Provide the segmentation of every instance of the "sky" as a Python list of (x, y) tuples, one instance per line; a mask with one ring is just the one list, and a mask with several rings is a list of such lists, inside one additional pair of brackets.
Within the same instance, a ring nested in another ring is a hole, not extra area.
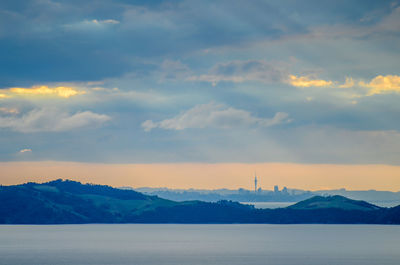
[[(312, 189), (342, 187), (351, 188), (400, 190), (400, 1), (343, 0), (223, 1), (150, 1), (2, 0), (0, 6), (0, 184), (13, 184), (34, 180), (43, 181), (60, 177), (111, 185), (156, 186), (207, 188), (251, 186), (251, 179), (257, 169), (263, 176), (265, 189), (275, 184)], [(108, 177), (103, 173), (112, 168)], [(303, 167), (312, 170), (304, 174)]]

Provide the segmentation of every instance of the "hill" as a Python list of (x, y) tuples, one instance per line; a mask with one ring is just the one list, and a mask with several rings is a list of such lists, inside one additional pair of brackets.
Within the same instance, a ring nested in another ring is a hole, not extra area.
[(368, 224), (400, 224), (400, 207), (388, 208), (383, 208), (361, 201), (356, 201), (340, 196), (332, 196), (328, 197), (316, 196), (286, 208), (274, 209), (256, 209), (252, 206), (224, 200), (217, 202), (188, 201), (177, 202), (143, 194), (132, 190), (124, 190), (102, 185), (84, 184), (68, 180), (57, 180), (45, 183), (29, 183), (12, 186), (0, 186), (0, 224), (49, 224), (82, 223), (273, 223), (277, 224), (318, 223), (326, 223), (335, 224), (340, 223), (355, 224), (363, 223)]
[(159, 198), (155, 196), (149, 196), (130, 190), (122, 190), (102, 185), (82, 184), (78, 182), (68, 180), (64, 181), (60, 179), (43, 184), (29, 183), (13, 186), (0, 186), (0, 223), (41, 223), (45, 224), (60, 223), (86, 223), (123, 222), (128, 215), (136, 214), (164, 206), (172, 206), (176, 204), (175, 202)]
[(354, 200), (338, 195), (330, 196), (325, 197), (321, 196), (315, 196), (311, 198), (297, 203), (288, 207), (290, 209), (307, 210), (324, 209), (333, 208), (347, 210), (351, 210), (370, 211), (382, 209), (382, 208), (364, 201)]

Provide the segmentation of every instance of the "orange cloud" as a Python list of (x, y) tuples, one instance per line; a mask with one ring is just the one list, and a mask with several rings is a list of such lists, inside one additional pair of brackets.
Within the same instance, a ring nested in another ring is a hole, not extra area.
[(15, 108), (10, 108), (0, 107), (0, 111), (1, 113), (12, 114), (18, 114), (19, 112), (19, 110)]
[(21, 88), (17, 87), (9, 88), (8, 91), (13, 94), (24, 95), (51, 95), (60, 97), (65, 98), (69, 98), (69, 97), (87, 93), (84, 91), (80, 91), (72, 87), (68, 87), (60, 86), (56, 87), (40, 86), (34, 86), (30, 88)]
[(22, 153), (32, 152), (32, 149), (23, 149), (18, 152)]
[(400, 76), (394, 75), (388, 75), (384, 76), (380, 75), (378, 76), (377, 76), (368, 83), (361, 81), (359, 83), (360, 86), (370, 88), (370, 89), (367, 95), (369, 96), (377, 94), (389, 93), (394, 92), (400, 93)]
[(344, 84), (337, 86), (340, 88), (349, 88), (354, 87), (355, 83), (353, 79), (354, 78), (348, 77), (346, 77), (345, 82)]
[(294, 75), (290, 75), (289, 78), (288, 82), (293, 86), (298, 87), (324, 87), (333, 85), (333, 82), (320, 79), (312, 79), (308, 76), (300, 76), (298, 77)]
[(0, 99), (4, 98), (8, 98), (9, 96), (5, 94), (0, 94)]

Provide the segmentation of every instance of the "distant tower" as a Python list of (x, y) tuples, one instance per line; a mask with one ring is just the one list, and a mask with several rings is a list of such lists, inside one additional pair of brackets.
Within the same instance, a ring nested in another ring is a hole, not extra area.
[(258, 183), (257, 177), (255, 172), (255, 176), (254, 183), (255, 187), (254, 188), (256, 194), (257, 192), (257, 181)]

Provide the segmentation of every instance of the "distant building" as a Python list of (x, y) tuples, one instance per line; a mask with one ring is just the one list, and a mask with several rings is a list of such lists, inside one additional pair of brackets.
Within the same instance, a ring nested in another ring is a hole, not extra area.
[(283, 193), (288, 194), (288, 191), (287, 187), (283, 187), (282, 192)]
[(278, 185), (275, 185), (274, 188), (274, 192), (277, 193), (279, 192), (279, 188)]
[(255, 193), (257, 193), (257, 182), (258, 182), (256, 174), (255, 173), (254, 186), (255, 184), (254, 189)]

